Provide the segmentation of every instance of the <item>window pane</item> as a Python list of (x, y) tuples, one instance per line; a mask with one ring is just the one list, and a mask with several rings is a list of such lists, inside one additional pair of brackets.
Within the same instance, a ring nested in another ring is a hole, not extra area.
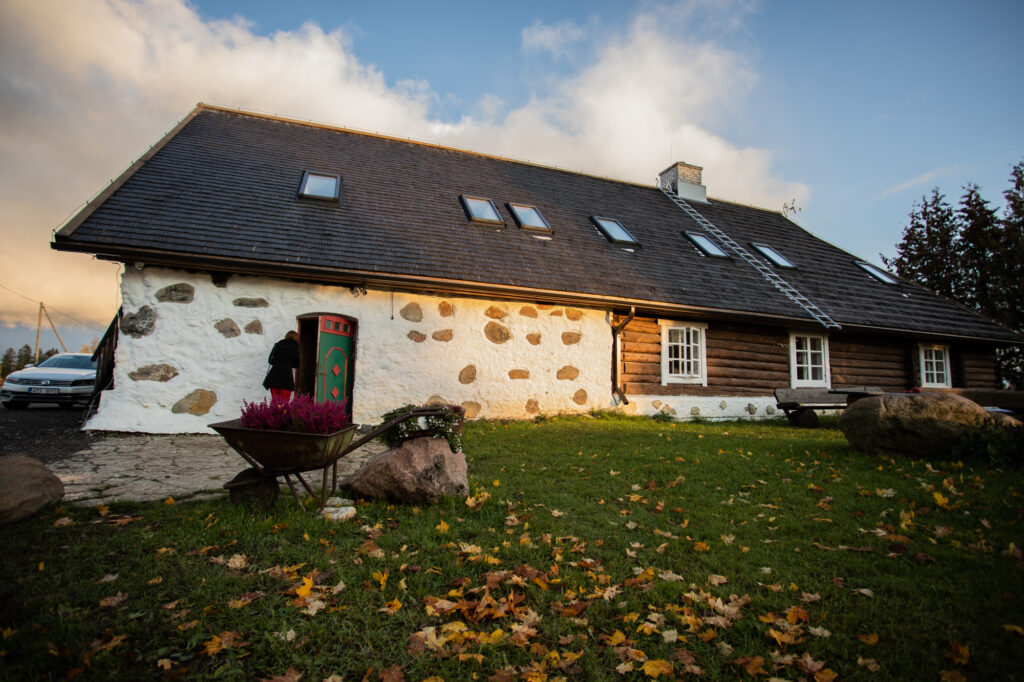
[(550, 228), (536, 207), (517, 204), (508, 204), (521, 226), (542, 229), (550, 229)]
[(772, 247), (766, 244), (752, 243), (751, 245), (777, 266), (788, 268), (795, 268), (796, 266)]
[(501, 222), (501, 219), (494, 206), (489, 200), (464, 197), (466, 203), (473, 218), (483, 220)]
[(303, 185), (300, 192), (304, 196), (332, 199), (338, 197), (338, 186), (340, 179), (336, 176), (312, 173), (307, 172), (304, 177)]
[(868, 273), (883, 283), (895, 285), (900, 282), (886, 272), (868, 263), (858, 261), (856, 264)]
[(686, 232), (686, 236), (690, 239), (704, 252), (710, 256), (727, 258), (728, 254), (706, 235), (700, 233)]
[(595, 217), (594, 220), (609, 239), (614, 242), (625, 243), (637, 243), (637, 240), (623, 227), (621, 223), (615, 220)]

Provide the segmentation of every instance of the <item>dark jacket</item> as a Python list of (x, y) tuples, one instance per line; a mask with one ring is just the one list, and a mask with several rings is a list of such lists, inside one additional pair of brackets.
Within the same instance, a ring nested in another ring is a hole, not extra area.
[(294, 390), (294, 382), (293, 369), (299, 367), (299, 344), (290, 339), (283, 339), (274, 344), (268, 359), (271, 366), (262, 385), (267, 389), (274, 388)]

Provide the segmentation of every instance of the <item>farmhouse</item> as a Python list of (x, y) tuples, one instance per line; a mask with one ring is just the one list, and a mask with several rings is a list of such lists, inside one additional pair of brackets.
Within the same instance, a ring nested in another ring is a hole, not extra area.
[(876, 268), (806, 232), (780, 213), (706, 197), (699, 167), (679, 162), (661, 173), (658, 186), (624, 182), (438, 146), (201, 104), (57, 233), (51, 246), (124, 263), (121, 312), (106, 341), (116, 348), (110, 382), (88, 428), (156, 432), (204, 432), (207, 423), (237, 417), (242, 400), (260, 400), (269, 347), (292, 328), (301, 334), (300, 389), (326, 400), (348, 400), (356, 422), (371, 423), (396, 405), (442, 400), (462, 404), (470, 417), (513, 418), (620, 406), (630, 412), (704, 418), (768, 417), (775, 414), (773, 388), (872, 385), (887, 389), (995, 389), (994, 349), (1020, 338), (988, 320)]

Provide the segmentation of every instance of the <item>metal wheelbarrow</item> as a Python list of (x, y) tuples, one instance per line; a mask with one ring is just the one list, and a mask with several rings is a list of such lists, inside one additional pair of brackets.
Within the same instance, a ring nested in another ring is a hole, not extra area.
[(252, 501), (265, 510), (269, 510), (277, 499), (279, 488), (277, 477), (283, 477), (300, 509), (304, 509), (292, 477), (314, 498), (317, 494), (301, 474), (316, 471), (323, 472), (318, 513), (323, 509), (329, 496), (337, 491), (337, 462), (341, 458), (405, 421), (428, 416), (439, 416), (445, 412), (445, 407), (419, 407), (408, 411), (374, 428), (357, 440), (352, 441), (359, 425), (350, 425), (334, 433), (321, 434), (247, 428), (241, 425), (241, 418), (210, 424), (251, 467), (241, 472), (224, 485), (234, 503)]

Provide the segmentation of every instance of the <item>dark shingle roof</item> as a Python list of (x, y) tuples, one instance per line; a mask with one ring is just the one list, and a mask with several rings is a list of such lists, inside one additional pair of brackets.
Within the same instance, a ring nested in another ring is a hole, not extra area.
[[(665, 312), (687, 308), (743, 316), (771, 316), (811, 322), (811, 317), (741, 259), (705, 258), (682, 233), (701, 228), (653, 186), (649, 187), (435, 146), (202, 106), (57, 235), (53, 248), (89, 252), (108, 257), (302, 276), (354, 283), (389, 279), (445, 290), (506, 290), (509, 296), (602, 300)], [(806, 232), (778, 213), (713, 200), (695, 206), (704, 216), (745, 247), (752, 241), (768, 242), (799, 266), (777, 272), (842, 325), (1014, 341), (1009, 331), (914, 286), (880, 284), (855, 265), (856, 258)], [(306, 170), (341, 174), (344, 183), (340, 203), (298, 198), (298, 183)], [(552, 239), (544, 242), (517, 228), (505, 202), (536, 205), (553, 229)], [(493, 199), (506, 223), (503, 229), (468, 221), (458, 199), (461, 193)], [(617, 218), (642, 244), (632, 254), (607, 241), (589, 219), (595, 215)]]

